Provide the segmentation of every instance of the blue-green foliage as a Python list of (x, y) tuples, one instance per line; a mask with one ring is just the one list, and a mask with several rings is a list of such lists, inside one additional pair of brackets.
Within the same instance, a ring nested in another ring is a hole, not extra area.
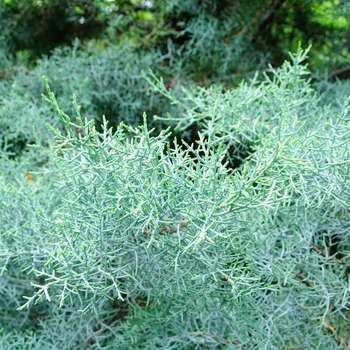
[[(346, 100), (337, 106), (327, 106), (305, 78), (308, 69), (301, 64), (307, 53), (301, 50), (287, 63), (260, 82), (253, 80), (231, 90), (220, 87), (185, 89), (177, 96), (152, 74), (143, 83), (150, 97), (162, 92), (179, 112), (166, 118), (181, 130), (197, 122), (200, 132), (196, 145), (181, 145), (171, 139), (170, 129), (155, 134), (148, 130), (146, 116), (141, 127), (131, 127), (122, 123), (114, 130), (109, 129), (105, 120), (99, 132), (91, 118), (97, 109), (88, 106), (96, 87), (108, 86), (108, 73), (85, 97), (84, 92), (94, 76), (84, 73), (86, 81), (66, 84), (82, 94), (82, 109), (76, 101), (63, 112), (60, 99), (65, 88), (52, 75), (49, 82), (57, 82), (57, 97), (47, 88), (46, 107), (48, 114), (56, 112), (58, 128), (50, 127), (54, 137), (52, 148), (43, 147), (38, 150), (49, 159), (29, 182), (24, 179), (26, 154), (16, 160), (7, 160), (8, 168), (0, 183), (0, 273), (0, 344), (3, 349), (243, 349), (344, 348), (349, 337), (349, 304), (350, 224), (348, 211), (350, 191), (349, 150), (350, 138), (348, 104)], [(46, 65), (48, 73), (60, 75)], [(77, 119), (73, 122), (72, 107)], [(232, 169), (237, 158), (240, 164)]]
[[(41, 94), (46, 90), (42, 81), (42, 75), (46, 76), (55, 87), (56, 97), (61, 108), (74, 118), (75, 111), (70, 99), (73, 93), (80, 97), (80, 104), (85, 117), (90, 120), (94, 119), (101, 123), (103, 114), (108, 119), (111, 125), (117, 125), (122, 121), (134, 126), (142, 124), (142, 113), (146, 111), (151, 115), (166, 110), (172, 110), (167, 101), (151, 91), (147, 83), (143, 78), (141, 72), (152, 68), (156, 72), (164, 77), (168, 82), (175, 81), (174, 89), (179, 91), (179, 84), (189, 84), (189, 78), (182, 77), (181, 62), (174, 64), (171, 69), (166, 68), (169, 58), (156, 51), (144, 52), (136, 49), (129, 45), (112, 45), (102, 49), (99, 44), (92, 42), (88, 43), (84, 50), (79, 47), (80, 43), (77, 40), (72, 48), (65, 47), (55, 49), (51, 56), (38, 60), (36, 68), (30, 71), (22, 67), (16, 67), (8, 73), (5, 80), (0, 82), (0, 147), (2, 151), (13, 156), (17, 156), (38, 137), (41, 143), (48, 143), (50, 138), (45, 124), (47, 123), (54, 127), (64, 128), (50, 106), (41, 104)], [(157, 122), (156, 128), (161, 131), (162, 125)]]

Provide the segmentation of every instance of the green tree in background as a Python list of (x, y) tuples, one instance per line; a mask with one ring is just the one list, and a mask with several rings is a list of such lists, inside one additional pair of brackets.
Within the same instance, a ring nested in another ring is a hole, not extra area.
[(207, 1), (186, 0), (182, 1), (165, 0), (131, 1), (84, 0), (64, 1), (50, 0), (36, 1), (6, 0), (0, 6), (1, 31), (10, 51), (34, 59), (43, 54), (49, 54), (52, 49), (61, 44), (71, 44), (74, 38), (86, 39), (95, 37), (108, 42), (118, 43), (126, 41), (138, 47), (158, 49), (164, 54), (168, 53), (170, 46), (173, 55), (179, 54), (186, 62), (186, 66), (196, 73), (196, 81), (211, 79), (223, 79), (229, 75), (236, 74), (241, 77), (259, 68), (267, 69), (267, 61), (274, 66), (280, 65), (288, 56), (288, 52), (296, 50), (299, 41), (306, 45), (313, 44), (313, 50), (310, 56), (310, 65), (314, 70), (319, 69), (323, 71), (327, 68), (333, 73), (348, 64), (349, 54), (347, 39), (349, 35), (350, 7), (348, 2), (339, 0), (327, 1), (293, 0)]

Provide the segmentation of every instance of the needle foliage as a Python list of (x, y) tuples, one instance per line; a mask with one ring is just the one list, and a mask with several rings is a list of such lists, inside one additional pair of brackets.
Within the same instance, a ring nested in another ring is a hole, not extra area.
[(93, 119), (84, 118), (75, 96), (73, 100), (75, 116), (64, 113), (46, 79), (45, 109), (56, 114), (51, 130), (50, 148), (42, 139), (36, 139), (33, 150), (47, 159), (37, 172), (21, 176), (31, 164), (31, 154), (26, 152), (15, 158), (3, 151), (1, 168), (6, 169), (0, 179), (0, 343), (2, 349), (316, 349), (345, 349), (350, 336), (349, 321), (350, 218), (349, 101), (345, 96), (332, 105), (311, 86), (305, 61), (307, 52), (300, 49), (281, 68), (270, 71), (260, 83), (257, 78), (231, 90), (216, 85), (206, 88), (185, 89), (177, 95), (151, 72), (144, 74), (150, 93), (164, 95), (177, 112), (157, 117), (183, 131), (196, 124), (199, 131), (195, 143), (180, 142), (172, 136), (171, 128), (158, 132), (149, 131), (146, 114), (141, 127), (135, 127), (121, 123), (114, 129), (109, 128), (106, 121), (97, 130)]

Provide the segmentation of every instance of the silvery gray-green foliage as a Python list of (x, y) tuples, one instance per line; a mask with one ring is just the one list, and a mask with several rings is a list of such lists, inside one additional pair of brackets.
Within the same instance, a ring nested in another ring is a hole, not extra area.
[[(118, 5), (114, 2), (99, 3), (102, 17), (106, 19), (107, 27), (105, 34), (109, 41), (119, 43), (123, 41), (132, 42), (146, 50), (150, 51), (156, 48), (163, 53), (171, 51), (170, 59), (181, 61), (183, 69), (187, 75), (194, 77), (196, 82), (207, 84), (211, 81), (221, 80), (233, 82), (232, 75), (240, 79), (244, 76), (248, 76), (256, 70), (266, 66), (267, 54), (260, 48), (267, 45), (260, 45), (254, 42), (254, 33), (271, 6), (270, 2), (266, 0), (260, 0), (250, 1), (248, 5), (243, 2), (228, 1), (224, 3), (220, 1), (174, 0), (157, 0), (151, 1), (122, 2)], [(168, 64), (168, 69), (172, 69), (172, 65)]]
[[(172, 123), (181, 132), (186, 131), (193, 123), (198, 126), (204, 137), (209, 138), (213, 146), (221, 145), (227, 152), (228, 158), (243, 158), (254, 152), (254, 149), (264, 138), (272, 132), (279, 133), (282, 118), (291, 122), (295, 120), (305, 124), (304, 128), (312, 129), (325, 123), (334, 110), (341, 114), (347, 112), (348, 99), (346, 95), (347, 83), (337, 84), (335, 88), (330, 84), (318, 82), (314, 85), (320, 90), (318, 94), (307, 78), (308, 74), (307, 65), (301, 65), (307, 56), (309, 50), (303, 51), (299, 48), (298, 54), (291, 55), (291, 62), (286, 61), (280, 69), (271, 69), (268, 75), (264, 72), (264, 81), (256, 74), (254, 78), (248, 82), (243, 81), (237, 89), (227, 89), (218, 85), (213, 85), (208, 88), (183, 88), (184, 97), (180, 99), (164, 86), (162, 78), (158, 79), (153, 72), (144, 75), (154, 90), (160, 92), (170, 100), (173, 105), (181, 106), (187, 113), (173, 116), (156, 116), (156, 119)], [(310, 118), (310, 109), (314, 114)], [(339, 96), (335, 91), (339, 92)]]
[[(46, 90), (41, 78), (43, 73), (55, 87), (57, 100), (62, 109), (70, 115), (74, 115), (74, 108), (71, 102), (73, 92), (79, 96), (84, 116), (90, 120), (94, 119), (101, 122), (104, 114), (112, 125), (117, 125), (122, 121), (134, 126), (142, 124), (142, 114), (145, 110), (148, 114), (160, 113), (169, 102), (158, 94), (153, 94), (140, 72), (151, 68), (163, 76), (169, 82), (176, 81), (175, 90), (179, 90), (179, 84), (189, 84), (191, 80), (182, 74), (181, 61), (173, 63), (170, 68), (166, 68), (168, 63), (173, 59), (171, 52), (164, 54), (156, 51), (144, 52), (128, 44), (114, 45), (103, 48), (97, 43), (90, 40), (82, 50), (80, 43), (76, 41), (72, 48), (66, 47), (55, 49), (50, 57), (45, 57), (37, 61), (37, 66), (31, 70), (18, 67), (8, 72), (4, 80), (0, 82), (0, 137), (0, 145), (2, 150), (13, 155), (20, 154), (27, 144), (35, 143), (35, 138), (39, 137), (41, 142), (49, 142), (49, 137), (46, 126), (46, 122), (54, 127), (64, 128), (50, 106), (40, 104), (41, 94)], [(157, 123), (157, 129), (161, 130), (163, 126)], [(33, 126), (37, 131), (35, 136)]]
[[(0, 145), (1, 153), (8, 156), (15, 157), (21, 154), (24, 149), (26, 149), (28, 144), (34, 144), (39, 138), (39, 142), (49, 144), (51, 136), (46, 128), (46, 122), (55, 127), (59, 127), (59, 120), (54, 116), (49, 107), (38, 103), (32, 96), (23, 91), (21, 93), (16, 89), (9, 87), (7, 91), (0, 96)], [(36, 154), (36, 162), (40, 164), (39, 154)]]
[[(227, 2), (223, 4), (218, 1), (196, 1), (191, 0), (177, 1), (165, 1), (165, 14), (172, 18), (176, 13), (178, 17), (176, 28), (178, 32), (175, 37), (180, 43), (182, 39), (184, 44), (179, 46), (178, 50), (181, 50), (183, 59), (187, 68), (192, 69), (198, 77), (213, 79), (224, 81), (233, 80), (231, 76), (245, 76), (266, 66), (267, 55), (257, 48), (252, 42), (254, 28), (261, 20), (260, 16), (272, 5), (264, 1), (251, 1), (247, 4), (238, 2)], [(254, 22), (258, 19), (258, 23)]]
[(350, 82), (347, 80), (342, 81), (338, 80), (332, 83), (330, 83), (326, 80), (317, 79), (314, 85), (315, 88), (318, 92), (320, 96), (320, 105), (330, 106), (334, 110), (341, 112), (344, 104), (346, 104), (349, 98)]
[[(3, 348), (112, 349), (273, 349), (312, 348), (342, 349), (348, 340), (350, 239), (349, 202), (349, 104), (343, 104), (340, 110), (323, 104), (304, 76), (307, 70), (301, 63), (307, 53), (300, 50), (291, 60), (260, 84), (256, 80), (231, 90), (213, 86), (208, 89), (185, 90), (186, 98), (180, 101), (153, 76), (147, 81), (182, 109), (183, 113), (169, 119), (178, 121), (181, 128), (196, 122), (201, 131), (196, 145), (170, 145), (170, 130), (164, 130), (155, 137), (147, 127), (146, 116), (142, 127), (134, 128), (121, 123), (114, 132), (104, 122), (99, 133), (91, 120), (83, 120), (75, 99), (73, 105), (77, 114), (77, 122), (63, 112), (49, 88), (47, 100), (58, 115), (65, 131), (52, 127), (56, 146), (48, 152), (49, 161), (32, 183), (10, 181), (9, 175), (0, 182), (1, 217), (0, 256), (1, 275), (0, 288), (0, 341)], [(241, 165), (235, 169), (230, 168), (230, 157), (239, 158)]]

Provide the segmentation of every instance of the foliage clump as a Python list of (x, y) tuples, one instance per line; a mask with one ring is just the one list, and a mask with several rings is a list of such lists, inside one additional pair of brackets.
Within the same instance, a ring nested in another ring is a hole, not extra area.
[(168, 129), (155, 133), (148, 129), (146, 115), (140, 128), (121, 123), (113, 132), (104, 119), (100, 130), (96, 129), (93, 119), (81, 117), (81, 109), (73, 98), (76, 121), (61, 109), (47, 82), (46, 108), (58, 117), (51, 127), (51, 147), (37, 139), (35, 149), (47, 158), (39, 172), (23, 176), (31, 164), (26, 152), (12, 160), (5, 151), (1, 161), (9, 165), (0, 180), (0, 263), (0, 343), (2, 348), (69, 349), (237, 349), (346, 348), (349, 335), (349, 268), (350, 264), (349, 177), (349, 103), (346, 98), (339, 106), (326, 104), (307, 79), (308, 69), (302, 64), (307, 53), (299, 49), (282, 67), (267, 74), (262, 82), (255, 79), (231, 90), (218, 86), (182, 90), (178, 95), (151, 73), (146, 76), (149, 92), (163, 94), (176, 109), (168, 117), (158, 116), (183, 131), (195, 123), (199, 131), (195, 143), (178, 142)]

